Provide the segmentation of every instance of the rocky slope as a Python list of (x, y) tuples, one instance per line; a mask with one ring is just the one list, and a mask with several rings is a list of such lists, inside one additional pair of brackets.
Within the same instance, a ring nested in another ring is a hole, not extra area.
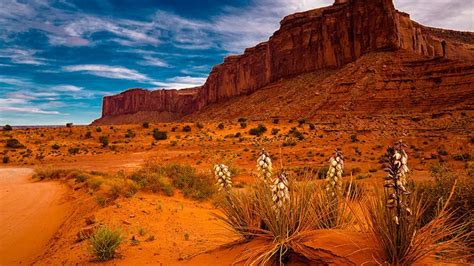
[[(177, 119), (207, 119), (211, 117), (218, 118), (215, 114), (222, 113), (222, 118), (235, 118), (228, 114), (236, 112), (219, 112), (228, 109), (229, 104), (254, 93), (265, 94), (269, 97), (276, 95), (286, 95), (290, 97), (286, 104), (281, 102), (269, 103), (264, 100), (259, 106), (264, 110), (277, 108), (279, 111), (267, 115), (287, 117), (294, 115), (292, 110), (301, 108), (304, 102), (310, 100), (316, 101), (315, 94), (323, 95), (324, 91), (319, 82), (326, 78), (335, 80), (327, 84), (338, 85), (330, 89), (335, 91), (344, 90), (351, 92), (350, 98), (339, 97), (332, 99), (345, 106), (352, 105), (354, 110), (363, 110), (362, 105), (379, 106), (374, 100), (366, 97), (368, 93), (379, 93), (397, 86), (411, 86), (413, 93), (417, 94), (428, 89), (437, 91), (450, 87), (449, 93), (443, 97), (457, 98), (462, 101), (472, 101), (472, 97), (466, 97), (474, 93), (473, 85), (474, 33), (436, 29), (425, 27), (412, 21), (408, 15), (396, 10), (391, 0), (339, 0), (331, 6), (286, 16), (281, 22), (281, 26), (268, 41), (245, 50), (244, 55), (226, 57), (223, 63), (214, 67), (204, 85), (198, 88), (188, 90), (148, 91), (133, 89), (114, 96), (104, 97), (102, 118), (95, 121), (96, 124), (107, 123), (127, 123), (135, 122), (131, 114), (140, 113), (140, 118), (135, 121), (167, 121)], [(397, 67), (381, 71), (390, 71), (377, 78), (390, 77), (382, 83), (375, 82), (360, 84), (360, 80), (371, 80), (372, 72), (343, 73), (359, 82), (336, 83), (341, 71), (351, 63), (356, 64), (366, 57), (373, 54), (378, 55), (384, 54), (396, 61)], [(311, 88), (308, 96), (291, 89), (292, 77), (311, 72), (315, 79), (308, 80), (304, 88)], [(319, 112), (332, 112), (339, 111), (329, 104), (315, 108), (304, 108), (298, 115), (308, 117), (316, 116), (315, 109)], [(405, 110), (415, 110), (416, 101), (409, 101), (407, 95), (396, 94), (404, 99)], [(302, 95), (291, 95), (271, 89), (285, 84), (289, 86), (288, 90)], [(435, 80), (438, 82), (424, 83), (419, 80)], [(385, 109), (393, 111), (394, 105), (387, 105)], [(405, 56), (405, 60), (395, 60), (401, 54)], [(413, 74), (403, 70), (413, 68)], [(147, 118), (143, 113), (152, 112)], [(406, 81), (393, 81), (399, 79)]]

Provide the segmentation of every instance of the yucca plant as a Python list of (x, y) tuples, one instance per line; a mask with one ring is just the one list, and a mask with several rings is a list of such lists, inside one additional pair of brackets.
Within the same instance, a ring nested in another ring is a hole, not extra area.
[(220, 194), (217, 198), (216, 204), (218, 209), (223, 213), (221, 214), (214, 214), (215, 217), (224, 222), (227, 228), (239, 235), (246, 241), (253, 239), (258, 234), (258, 230), (261, 226), (261, 219), (258, 212), (258, 204), (254, 189), (247, 192), (233, 191), (224, 194)]
[[(343, 194), (342, 177), (344, 169), (344, 157), (341, 151), (336, 149), (333, 156), (329, 159), (329, 166), (326, 177), (325, 190), (317, 190), (313, 199), (313, 206), (319, 218), (317, 221), (318, 222), (317, 227), (322, 229), (337, 228), (344, 228), (351, 224), (353, 221), (351, 212), (348, 206), (348, 202), (350, 198), (350, 193)], [(348, 188), (349, 192), (352, 189), (351, 182)]]
[(424, 226), (420, 227), (421, 218), (425, 209), (421, 200), (417, 197), (416, 193), (412, 195), (405, 187), (406, 181), (403, 176), (406, 171), (403, 167), (407, 163), (402, 159), (405, 153), (403, 143), (400, 141), (387, 149), (388, 166), (385, 180), (383, 193), (378, 191), (374, 196), (367, 198), (366, 205), (362, 208), (365, 219), (364, 223), (374, 246), (376, 257), (378, 263), (387, 263), (393, 265), (411, 265), (430, 255), (435, 255), (439, 252), (448, 253), (464, 249), (462, 243), (465, 235), (461, 232), (466, 223), (457, 223), (453, 217), (453, 213), (447, 210), (445, 205), (433, 220)]
[[(257, 185), (255, 189), (258, 205), (258, 213), (262, 220), (265, 228), (255, 228), (257, 235), (260, 239), (267, 240), (266, 244), (250, 249), (240, 257), (240, 261), (245, 261), (251, 264), (266, 264), (270, 262), (275, 262), (281, 264), (285, 261), (292, 252), (296, 253), (311, 259), (317, 258), (312, 249), (304, 245), (310, 238), (313, 234), (315, 227), (317, 217), (313, 212), (311, 201), (314, 191), (314, 185), (307, 181), (301, 182), (297, 185), (288, 181), (288, 195), (285, 201), (274, 201), (274, 192), (263, 184)], [(281, 205), (275, 202), (282, 202)]]

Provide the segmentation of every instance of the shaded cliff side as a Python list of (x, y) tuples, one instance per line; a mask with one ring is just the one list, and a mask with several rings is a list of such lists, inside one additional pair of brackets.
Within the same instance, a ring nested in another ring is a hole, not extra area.
[[(474, 57), (474, 33), (460, 32), (425, 27), (411, 20), (408, 14), (397, 11), (391, 0), (350, 0), (338, 2), (331, 6), (290, 15), (282, 19), (280, 29), (273, 34), (268, 41), (248, 49), (241, 55), (226, 57), (221, 65), (214, 66), (203, 86), (187, 90), (167, 90), (149, 91), (133, 89), (114, 96), (104, 97), (102, 117), (94, 123), (120, 123), (120, 118), (112, 119), (114, 117), (142, 112), (154, 112), (153, 121), (179, 119), (188, 116), (193, 116), (210, 106), (225, 102), (240, 96), (251, 94), (273, 83), (305, 73), (326, 70), (339, 69), (369, 53), (384, 51), (394, 52), (400, 50), (428, 58), (442, 58), (464, 62), (471, 62)], [(165, 114), (161, 120), (160, 112)]]

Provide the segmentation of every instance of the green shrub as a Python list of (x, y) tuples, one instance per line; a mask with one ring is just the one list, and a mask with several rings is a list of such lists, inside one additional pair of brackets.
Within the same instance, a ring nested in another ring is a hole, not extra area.
[(315, 130), (316, 128), (316, 126), (312, 123), (309, 124), (309, 129), (311, 130)]
[(6, 142), (6, 146), (7, 148), (20, 149), (24, 148), (26, 147), (17, 140), (18, 139), (11, 138), (9, 140), (8, 138)]
[(62, 147), (58, 144), (56, 143), (52, 145), (51, 148), (55, 150), (61, 149), (59, 148)]
[(356, 135), (350, 135), (350, 138), (352, 142), (357, 142), (360, 140), (358, 140)]
[(458, 219), (464, 219), (471, 222), (471, 227), (474, 226), (474, 198), (474, 182), (471, 178), (458, 176), (449, 168), (441, 164), (431, 167), (431, 181), (422, 183), (417, 186), (417, 190), (424, 200), (426, 208), (422, 218), (422, 223), (425, 224), (431, 221), (435, 217), (440, 206), (444, 205), (450, 193), (453, 186), (457, 182), (454, 192), (448, 206), (449, 208), (454, 210), (454, 216)]
[(453, 159), (459, 161), (468, 161), (472, 160), (472, 158), (471, 154), (467, 153), (462, 153), (464, 154), (456, 154), (452, 156)]
[(243, 130), (244, 129), (247, 127), (247, 122), (240, 122), (240, 126)]
[(249, 134), (251, 135), (260, 136), (264, 134), (267, 130), (267, 129), (264, 124), (259, 124), (256, 128), (252, 128), (249, 130)]
[(188, 197), (199, 200), (207, 199), (215, 193), (214, 179), (208, 175), (203, 174), (196, 171), (196, 169), (188, 165), (179, 165), (173, 164), (166, 167), (165, 169), (167, 176), (171, 179), (174, 186), (182, 191), (185, 197)]
[(92, 137), (92, 133), (89, 131), (88, 130), (85, 134), (85, 138), (88, 139)]
[(102, 132), (102, 128), (100, 127), (96, 127), (95, 131), (96, 129), (96, 132)]
[(204, 127), (204, 125), (202, 123), (198, 122), (196, 123), (195, 124), (196, 128), (201, 129), (205, 128)]
[(191, 130), (191, 126), (189, 125), (185, 125), (182, 129), (183, 132), (190, 132)]
[(304, 140), (304, 135), (294, 127), (290, 129), (289, 134), (294, 135), (292, 136), (299, 140)]
[(158, 141), (159, 140), (166, 140), (168, 138), (167, 133), (166, 131), (161, 131), (158, 129), (154, 129), (153, 131), (153, 135), (154, 139)]
[(72, 155), (74, 155), (78, 153), (79, 153), (80, 149), (79, 147), (72, 147), (68, 149), (68, 153)]
[(217, 127), (218, 129), (223, 130), (224, 128), (224, 123), (219, 123)]
[(304, 119), (299, 119), (298, 122), (299, 126), (301, 126), (306, 123), (306, 120)]
[(136, 134), (132, 129), (127, 129), (126, 133), (125, 134), (125, 138), (133, 138), (137, 135)]
[(71, 122), (67, 123), (66, 122), (66, 127), (69, 128), (71, 128), (73, 125), (73, 123), (69, 123)]
[(4, 154), (2, 161), (5, 165), (6, 164), (9, 163), (10, 159), (9, 156), (5, 155)]
[(277, 135), (280, 131), (281, 130), (277, 128), (273, 128), (271, 132), (272, 135)]
[(149, 122), (144, 122), (142, 125), (143, 128), (149, 128)]
[(5, 131), (11, 131), (13, 128), (9, 125), (8, 124), (4, 126), (3, 129)]
[(99, 142), (103, 145), (101, 146), (106, 147), (109, 145), (109, 140), (108, 136), (102, 135), (104, 136), (100, 136), (99, 138)]
[(119, 246), (122, 240), (121, 233), (120, 229), (111, 230), (106, 226), (100, 226), (96, 231), (89, 239), (90, 246), (90, 250), (91, 254), (95, 256), (99, 261), (105, 261), (113, 258), (116, 250)]
[(276, 118), (272, 120), (273, 124), (279, 124), (279, 120), (280, 119)]

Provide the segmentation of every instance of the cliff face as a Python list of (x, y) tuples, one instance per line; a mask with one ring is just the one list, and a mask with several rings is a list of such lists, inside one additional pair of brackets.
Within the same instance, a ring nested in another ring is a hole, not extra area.
[(198, 88), (192, 88), (194, 89), (174, 90), (160, 90), (150, 91), (142, 89), (131, 89), (123, 92), (117, 95), (103, 97), (102, 117), (128, 114), (132, 114), (141, 111), (167, 112), (171, 113), (175, 113), (179, 115), (188, 114), (196, 110), (195, 107), (194, 101)]
[(409, 15), (396, 11), (391, 0), (339, 0), (332, 6), (289, 15), (282, 20), (280, 29), (273, 34), (268, 41), (251, 48), (246, 49), (243, 55), (225, 57), (223, 63), (214, 67), (205, 83), (202, 87), (187, 91), (163, 90), (153, 92), (134, 89), (114, 96), (104, 97), (102, 117), (129, 114), (142, 111), (170, 112), (178, 116), (189, 115), (211, 104), (220, 103), (241, 95), (248, 95), (271, 83), (301, 74), (324, 69), (338, 69), (370, 52), (403, 50), (431, 58), (440, 57), (462, 60), (472, 60), (474, 56), (474, 34), (428, 28), (410, 20)]

